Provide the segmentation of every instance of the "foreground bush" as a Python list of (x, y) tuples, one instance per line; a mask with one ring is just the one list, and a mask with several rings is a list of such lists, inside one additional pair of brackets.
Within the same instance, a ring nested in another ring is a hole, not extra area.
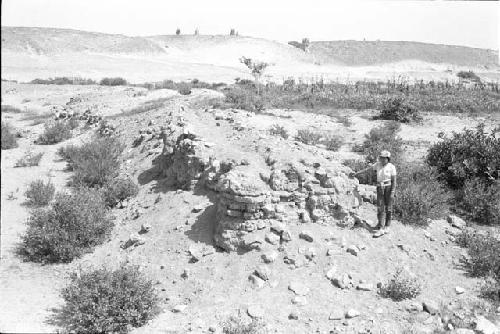
[[(81, 185), (89, 187), (101, 187), (114, 178), (118, 173), (121, 161), (120, 156), (124, 147), (116, 137), (94, 137), (91, 141), (86, 143), (79, 147), (69, 149), (66, 153), (68, 153), (69, 166), (74, 172), (71, 178), (73, 185), (77, 186)], [(65, 152), (60, 153), (65, 154)]]
[(104, 186), (104, 194), (107, 205), (111, 207), (115, 206), (120, 202), (128, 198), (136, 196), (139, 190), (138, 185), (131, 179), (127, 177), (117, 177)]
[(58, 143), (68, 139), (72, 137), (71, 129), (73, 125), (67, 121), (57, 121), (55, 122), (49, 122), (45, 123), (45, 127), (44, 131), (38, 138), (36, 142), (43, 145), (49, 145)]
[(432, 168), (426, 165), (412, 165), (405, 164), (398, 166), (397, 189), (397, 198), (394, 202), (394, 212), (404, 224), (426, 225), (429, 218), (434, 219), (442, 217), (448, 211), (448, 203), (451, 197), (447, 189), (438, 179), (438, 173)]
[(5, 123), (2, 120), (1, 125), (1, 150), (10, 149), (17, 147), (17, 138), (9, 124)]
[(154, 289), (153, 282), (142, 274), (138, 267), (122, 265), (118, 270), (99, 269), (80, 274), (72, 274), (70, 284), (63, 289), (61, 294), (65, 303), (60, 311), (59, 317), (63, 319), (63, 325), (68, 332), (75, 333), (127, 333), (131, 327), (140, 327), (155, 316), (158, 311), (159, 300)]
[(489, 225), (500, 225), (500, 181), (497, 181), (491, 185), (489, 185), (484, 181), (478, 178), (474, 178), (466, 181), (463, 187), (459, 194), (459, 198), (458, 203), (464, 214), (474, 221)]
[(38, 209), (33, 211), (27, 222), (28, 228), (26, 232), (22, 237), (22, 242), (19, 250), (20, 254), (28, 260), (36, 262), (69, 262), (89, 251), (104, 241), (111, 230), (113, 225), (107, 216), (107, 209), (103, 198), (100, 192), (96, 190), (82, 188), (71, 194), (57, 194), (55, 200), (48, 209)]
[(55, 191), (55, 187), (50, 180), (45, 183), (41, 180), (35, 180), (29, 184), (25, 194), (28, 200), (28, 205), (39, 206), (44, 206), (50, 203), (54, 196)]
[(306, 129), (300, 129), (302, 130), (298, 130), (297, 135), (296, 133), (295, 140), (296, 140), (303, 143), (307, 145), (315, 145), (319, 144), (322, 138), (322, 134), (321, 133)]
[(127, 81), (124, 79), (120, 77), (106, 77), (101, 80), (99, 84), (105, 86), (118, 86), (127, 85)]
[(289, 134), (285, 127), (282, 126), (278, 124), (273, 124), (269, 130), (269, 133), (274, 136), (279, 136), (283, 138), (284, 139), (288, 139), (289, 135)]
[(258, 94), (256, 88), (252, 86), (247, 86), (239, 85), (230, 88), (225, 91), (225, 102), (232, 108), (240, 109), (255, 112), (259, 112), (265, 109), (264, 105), (264, 101), (262, 97)]
[(469, 256), (463, 260), (466, 268), (471, 275), (477, 277), (492, 277), (498, 282), (500, 282), (500, 240), (492, 234), (485, 234), (468, 230), (464, 230), (456, 239), (458, 245), (467, 249)]
[(15, 167), (31, 167), (38, 166), (44, 154), (43, 152), (37, 153), (36, 154), (30, 151), (27, 151), (24, 156), (17, 160), (14, 166)]
[(223, 328), (223, 334), (257, 334), (262, 333), (263, 327), (264, 329), (264, 324), (258, 320), (252, 319), (251, 322), (244, 322), (241, 318), (235, 317), (231, 317), (222, 324)]
[(422, 122), (423, 118), (417, 108), (411, 104), (406, 100), (400, 97), (395, 97), (387, 100), (384, 104), (383, 108), (378, 117), (380, 119), (397, 121), (403, 123), (418, 122)]
[(401, 268), (397, 268), (396, 272), (392, 278), (385, 284), (381, 287), (379, 292), (381, 296), (391, 299), (395, 301), (401, 301), (407, 299), (412, 299), (416, 297), (420, 294), (422, 290), (422, 286), (419, 280), (415, 276), (411, 275), (407, 272)]
[(370, 130), (369, 134), (365, 135), (365, 140), (356, 150), (365, 155), (367, 162), (372, 163), (376, 162), (381, 151), (384, 150), (391, 152), (391, 162), (398, 162), (401, 158), (403, 150), (403, 140), (398, 135), (399, 130), (400, 132), (401, 126), (399, 122), (388, 122), (383, 125)]
[(436, 167), (441, 176), (452, 188), (457, 189), (462, 188), (466, 180), (478, 177), (490, 185), (495, 180), (500, 179), (500, 136), (495, 136), (500, 130), (500, 128), (496, 129), (489, 133), (484, 130), (484, 124), (480, 124), (475, 130), (467, 129), (460, 133), (453, 132), (450, 138), (440, 134), (440, 136), (443, 140), (431, 146), (428, 152), (427, 160), (430, 165)]
[(322, 142), (326, 147), (327, 150), (334, 151), (338, 151), (344, 143), (344, 140), (342, 136), (336, 135), (330, 135), (326, 137)]
[[(344, 165), (349, 167), (350, 168), (355, 172), (362, 170), (366, 168), (371, 164), (363, 160), (355, 159), (348, 159), (343, 162)], [(368, 172), (370, 171), (356, 175), (356, 177), (360, 183), (361, 184), (372, 184), (373, 182), (374, 177), (374, 172)]]

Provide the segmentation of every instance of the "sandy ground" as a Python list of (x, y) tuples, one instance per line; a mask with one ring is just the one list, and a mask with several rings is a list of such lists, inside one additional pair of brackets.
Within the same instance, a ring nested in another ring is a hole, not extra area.
[[(309, 161), (337, 161), (357, 156), (349, 150), (354, 143), (362, 141), (364, 134), (382, 121), (369, 120), (370, 112), (339, 110), (334, 116), (349, 116), (352, 122), (350, 127), (343, 126), (336, 117), (309, 114), (301, 111), (272, 110), (262, 116), (237, 110), (232, 115), (237, 123), (245, 124), (247, 130), (235, 131), (233, 123), (215, 120), (213, 113), (192, 106), (196, 102), (218, 94), (204, 90), (195, 90), (192, 95), (185, 97), (168, 90), (145, 93), (142, 89), (119, 87), (21, 85), (9, 83), (2, 85), (2, 102), (42, 113), (49, 112), (51, 106), (66, 103), (72, 96), (81, 98), (77, 105), (84, 109), (95, 103), (105, 115), (115, 115), (145, 101), (163, 97), (171, 98), (165, 107), (148, 113), (113, 119), (127, 145), (124, 169), (140, 183), (140, 192), (127, 209), (115, 209), (116, 225), (110, 240), (83, 257), (69, 264), (44, 266), (32, 263), (23, 263), (14, 253), (29, 213), (23, 194), (29, 182), (38, 178), (51, 179), (59, 190), (65, 190), (68, 173), (64, 171), (64, 163), (57, 160), (55, 152), (59, 146), (84, 141), (90, 132), (78, 133), (70, 141), (50, 146), (33, 145), (33, 141), (44, 126), (21, 120), (26, 114), (2, 114), (2, 118), (24, 133), (18, 148), (2, 152), (1, 170), (2, 174), (1, 203), (0, 332), (51, 333), (57, 328), (47, 322), (52, 313), (51, 309), (60, 305), (59, 289), (67, 282), (68, 274), (77, 268), (97, 267), (102, 264), (112, 267), (122, 262), (137, 264), (155, 281), (162, 300), (163, 313), (134, 333), (207, 333), (210, 326), (221, 334), (221, 322), (235, 314), (245, 315), (249, 306), (258, 305), (264, 309), (264, 320), (274, 333), (317, 333), (342, 328), (344, 333), (357, 333), (365, 328), (374, 333), (400, 333), (411, 316), (406, 310), (407, 302), (396, 303), (379, 297), (375, 291), (339, 290), (325, 278), (325, 272), (334, 264), (340, 272), (350, 273), (356, 279), (375, 284), (387, 280), (398, 266), (410, 267), (425, 284), (419, 301), (431, 299), (444, 304), (468, 305), (476, 302), (478, 280), (468, 277), (457, 264), (463, 251), (449, 241), (448, 224), (444, 221), (436, 221), (425, 231), (395, 222), (391, 233), (382, 239), (373, 239), (366, 229), (344, 229), (334, 226), (315, 224), (291, 225), (290, 229), (295, 237), (304, 228), (316, 235), (312, 244), (296, 237), (286, 247), (286, 252), (301, 255), (312, 246), (318, 254), (313, 261), (306, 261), (302, 267), (293, 270), (283, 262), (283, 252), (270, 266), (272, 284), (254, 290), (247, 277), (262, 261), (260, 251), (241, 254), (216, 251), (212, 242), (215, 208), (213, 194), (203, 191), (179, 191), (163, 187), (161, 180), (147, 177), (157, 153), (131, 148), (131, 142), (140, 129), (146, 128), (151, 120), (160, 125), (167, 121), (169, 112), (182, 117), (193, 131), (214, 144), (222, 156), (248, 159), (251, 163), (264, 164), (264, 153), (268, 148), (282, 159), (305, 159)], [(449, 132), (476, 125), (481, 119), (446, 115), (427, 115), (422, 125), (403, 126), (401, 135), (416, 158), (420, 157), (425, 146), (434, 141), (440, 131)], [(268, 135), (269, 126), (277, 123), (285, 126), (292, 136), (297, 129), (308, 128), (344, 135), (347, 143), (339, 152), (330, 152), (323, 149), (296, 143), (293, 139), (283, 140)], [(142, 223), (149, 223), (152, 229), (145, 237), (147, 243), (137, 248), (122, 250), (119, 246), (130, 234), (139, 230)], [(13, 168), (15, 161), (31, 148), (45, 153), (40, 166), (28, 168)], [(293, 281), (299, 281), (311, 289), (303, 306), (292, 303), (294, 296), (287, 286)], [(331, 312), (355, 307), (362, 315), (352, 320), (338, 321), (327, 320)], [(190, 263), (187, 251), (195, 242), (213, 251), (196, 263)], [(342, 244), (367, 246), (358, 256), (347, 254)], [(375, 208), (370, 204), (364, 204), (362, 213), (368, 218), (375, 220)], [(179, 304), (188, 305), (184, 313), (172, 313), (172, 308)], [(131, 219), (131, 208), (141, 208), (142, 213), (138, 219)], [(489, 126), (500, 123), (497, 115), (486, 119)], [(466, 293), (457, 296), (455, 286), (465, 287)], [(288, 320), (291, 311), (299, 315), (299, 320)], [(202, 205), (204, 210), (193, 214), (192, 207)], [(187, 278), (180, 277), (185, 269), (190, 273)], [(325, 255), (330, 248), (332, 256)]]

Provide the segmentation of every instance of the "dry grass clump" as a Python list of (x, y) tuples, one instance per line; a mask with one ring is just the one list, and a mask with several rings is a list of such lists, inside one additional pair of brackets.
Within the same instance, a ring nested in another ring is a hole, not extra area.
[(72, 137), (72, 133), (71, 131), (74, 127), (74, 123), (66, 121), (52, 121), (50, 122), (46, 122), (44, 132), (39, 136), (37, 140), (37, 144), (46, 145), (50, 145), (59, 143)]
[(2, 121), (1, 124), (1, 149), (3, 150), (10, 149), (14, 148), (18, 146), (17, 142), (17, 138), (12, 128), (9, 124)]
[(29, 167), (38, 166), (44, 154), (43, 152), (35, 153), (31, 152), (33, 151), (27, 151), (24, 156), (17, 160), (14, 166), (15, 167)]
[(41, 180), (35, 180), (29, 184), (27, 189), (25, 193), (26, 198), (28, 199), (27, 204), (32, 206), (36, 206), (38, 207), (48, 205), (54, 197), (55, 190), (55, 186), (53, 184), (50, 180), (45, 183)]
[(319, 144), (323, 136), (320, 132), (315, 131), (307, 129), (299, 129), (295, 137), (295, 141), (296, 140), (303, 143), (307, 145), (315, 145)]
[(278, 136), (284, 139), (288, 139), (289, 138), (289, 134), (285, 127), (282, 126), (278, 124), (273, 124), (269, 130), (269, 133), (274, 136)]
[(417, 297), (421, 293), (422, 289), (422, 285), (420, 281), (415, 276), (410, 274), (402, 268), (398, 268), (392, 278), (381, 287), (379, 292), (381, 296), (391, 299), (395, 301), (401, 301), (407, 299), (412, 299)]

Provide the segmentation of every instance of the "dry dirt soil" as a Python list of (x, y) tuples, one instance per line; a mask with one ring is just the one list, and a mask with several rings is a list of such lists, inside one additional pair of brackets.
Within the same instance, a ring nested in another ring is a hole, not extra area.
[[(154, 173), (153, 159), (161, 153), (163, 143), (154, 141), (145, 146), (131, 147), (140, 129), (166, 124), (167, 120), (177, 119), (217, 149), (219, 156), (249, 161), (250, 166), (265, 166), (266, 152), (272, 152), (277, 159), (300, 160), (310, 164), (337, 161), (357, 156), (351, 149), (373, 127), (384, 122), (371, 120), (372, 111), (337, 110), (330, 116), (285, 110), (270, 110), (261, 115), (239, 110), (215, 111), (205, 106), (203, 101), (221, 94), (210, 90), (195, 90), (188, 97), (169, 90), (147, 91), (140, 88), (88, 86), (52, 86), (2, 83), (2, 103), (19, 107), (22, 113), (3, 113), (2, 118), (22, 133), (18, 148), (1, 151), (1, 256), (0, 279), (0, 332), (53, 333), (58, 327), (48, 321), (53, 309), (61, 305), (59, 290), (68, 282), (68, 274), (79, 268), (114, 267), (124, 262), (140, 265), (145, 274), (154, 279), (162, 301), (162, 313), (142, 328), (136, 329), (132, 333), (207, 333), (211, 330), (221, 334), (221, 323), (233, 314), (248, 320), (248, 308), (260, 314), (270, 333), (326, 333), (335, 329), (342, 333), (400, 333), (409, 328), (430, 332), (437, 324), (438, 318), (421, 311), (409, 311), (413, 303), (431, 300), (440, 305), (461, 309), (483, 303), (477, 296), (479, 280), (467, 276), (458, 263), (464, 251), (449, 240), (454, 230), (445, 220), (434, 220), (426, 230), (395, 222), (389, 235), (375, 240), (368, 228), (343, 228), (326, 224), (290, 224), (292, 240), (279, 251), (276, 246), (265, 244), (262, 249), (243, 253), (222, 251), (213, 244), (215, 223), (215, 195), (207, 190), (184, 191), (166, 186)], [(69, 174), (55, 153), (62, 145), (85, 142), (94, 130), (77, 129), (73, 138), (62, 143), (48, 146), (35, 145), (34, 140), (43, 129), (43, 124), (33, 125), (32, 114), (50, 115), (51, 107), (64, 104), (74, 97), (81, 98), (74, 106), (83, 110), (93, 105), (116, 126), (119, 135), (127, 146), (124, 155), (123, 173), (131, 175), (140, 185), (140, 192), (125, 208), (113, 210), (116, 225), (109, 240), (90, 253), (68, 264), (46, 265), (24, 262), (14, 253), (30, 210), (25, 205), (24, 192), (29, 182), (38, 179), (51, 179), (59, 191), (68, 190), (66, 184)], [(349, 273), (355, 282), (363, 281), (375, 285), (388, 280), (399, 266), (409, 268), (423, 283), (423, 293), (414, 301), (394, 302), (379, 296), (376, 291), (336, 288), (324, 275), (334, 265), (339, 273)], [(437, 139), (437, 134), (473, 126), (482, 120), (491, 125), (498, 124), (500, 119), (428, 114), (422, 125), (403, 125), (401, 134), (413, 159), (421, 158), (426, 147)], [(296, 131), (305, 128), (344, 135), (346, 143), (338, 153), (296, 142), (293, 137)], [(271, 279), (261, 287), (256, 287), (247, 279), (262, 262), (262, 253), (277, 250), (277, 259), (268, 265)], [(124, 249), (119, 246), (144, 223), (151, 224), (151, 230), (144, 235), (145, 245)], [(164, 107), (144, 113), (123, 116), (119, 114), (146, 101), (168, 98)], [(28, 150), (45, 153), (38, 167), (14, 168), (15, 162)], [(274, 124), (281, 124), (292, 136), (286, 140), (269, 135), (268, 129)], [(350, 309), (358, 310), (360, 315), (352, 319), (329, 320), (331, 314), (342, 313)], [(375, 222), (375, 206), (365, 202), (360, 210), (365, 218)], [(197, 246), (206, 254), (198, 262), (192, 263), (189, 248)], [(288, 288), (291, 283), (302, 285), (309, 290), (300, 299)], [(297, 267), (284, 263), (284, 254), (292, 254), (300, 259)], [(310, 231), (314, 239), (310, 242), (297, 237), (302, 230)], [(345, 251), (352, 244), (362, 249), (356, 256)], [(345, 127), (337, 116), (348, 116), (353, 124)], [(176, 305), (187, 305), (183, 312), (172, 312)], [(455, 293), (457, 285), (466, 291), (462, 294)], [(288, 319), (293, 312), (299, 319)], [(233, 121), (226, 121), (228, 114)]]

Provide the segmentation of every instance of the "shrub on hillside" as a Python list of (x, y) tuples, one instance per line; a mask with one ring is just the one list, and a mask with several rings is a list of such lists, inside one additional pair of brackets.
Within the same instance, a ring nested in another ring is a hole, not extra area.
[(11, 149), (17, 147), (17, 138), (9, 124), (5, 123), (2, 120), (1, 125), (1, 148), (2, 150)]
[(491, 277), (500, 283), (500, 255), (500, 239), (491, 234), (486, 234), (468, 230), (464, 230), (456, 239), (458, 245), (467, 249), (468, 257), (463, 259), (465, 267), (472, 276), (479, 277)]
[(406, 100), (400, 97), (396, 97), (394, 98), (390, 98), (385, 101), (383, 108), (378, 117), (378, 119), (391, 120), (403, 123), (417, 122), (421, 122), (423, 119), (418, 109)]
[(420, 281), (415, 276), (411, 275), (402, 268), (398, 268), (396, 272), (392, 278), (380, 288), (379, 294), (385, 298), (389, 298), (395, 301), (401, 301), (407, 299), (412, 299), (416, 297), (421, 293), (422, 289), (422, 285)]
[(445, 186), (438, 180), (438, 173), (432, 168), (426, 165), (403, 165), (398, 166), (397, 189), (397, 198), (394, 202), (394, 213), (404, 223), (416, 225), (426, 225), (428, 220), (439, 218), (447, 212), (448, 208), (448, 203), (451, 197)]
[(253, 318), (250, 322), (246, 322), (242, 319), (238, 317), (230, 317), (222, 324), (223, 330), (223, 334), (257, 334), (261, 333), (264, 327), (263, 323)]
[(66, 85), (88, 85), (97, 84), (94, 80), (86, 78), (70, 77), (57, 77), (53, 78), (45, 79), (40, 79), (38, 78), (31, 81), (30, 83), (35, 84), (45, 84)]
[(472, 71), (459, 71), (456, 76), (462, 79), (470, 80), (476, 82), (480, 82), (481, 80), (479, 76)]
[(101, 187), (114, 178), (118, 172), (120, 165), (120, 156), (124, 148), (120, 141), (114, 137), (94, 137), (91, 141), (86, 143), (81, 146), (76, 148), (72, 148), (69, 154), (69, 165), (73, 172), (71, 179), (73, 185), (77, 186), (81, 185), (91, 187)]
[(138, 186), (131, 178), (127, 177), (118, 177), (108, 182), (104, 187), (104, 195), (106, 202), (108, 206), (113, 207), (122, 201), (128, 198), (136, 196), (139, 190)]
[(259, 112), (265, 109), (264, 104), (263, 98), (259, 95), (255, 89), (244, 88), (239, 86), (233, 86), (225, 91), (225, 101), (230, 107), (254, 112)]
[(296, 133), (295, 140), (296, 140), (303, 143), (307, 145), (315, 145), (319, 144), (322, 138), (322, 134), (318, 132), (312, 130), (306, 129), (300, 129), (302, 130), (298, 130), (297, 135)]
[(89, 251), (104, 241), (111, 231), (113, 224), (108, 218), (106, 206), (101, 193), (97, 190), (81, 188), (70, 194), (57, 194), (54, 201), (48, 209), (37, 209), (33, 211), (27, 222), (28, 228), (26, 232), (22, 237), (22, 242), (19, 250), (20, 254), (30, 261), (39, 262), (69, 262)]
[(330, 135), (325, 138), (322, 142), (326, 147), (327, 150), (334, 151), (338, 151), (343, 144), (344, 144), (344, 140), (342, 136), (338, 135)]
[(120, 77), (106, 77), (102, 79), (99, 84), (105, 86), (122, 86), (127, 85), (127, 81), (124, 79)]
[(27, 203), (28, 205), (39, 206), (43, 206), (48, 205), (53, 198), (55, 191), (55, 187), (50, 180), (45, 183), (41, 180), (35, 180), (29, 184), (25, 194), (28, 200)]
[(38, 138), (36, 142), (43, 145), (49, 145), (58, 143), (68, 139), (72, 137), (72, 133), (71, 132), (72, 128), (70, 123), (66, 121), (56, 121), (54, 122), (46, 122), (44, 127), (45, 127), (44, 131)]
[(500, 225), (500, 179), (491, 185), (489, 185), (484, 181), (479, 178), (474, 178), (469, 180), (465, 181), (463, 188), (459, 194), (459, 206), (469, 218), (477, 222), (492, 225)]
[(44, 154), (43, 152), (37, 153), (36, 154), (30, 151), (27, 151), (24, 156), (17, 160), (14, 166), (15, 167), (29, 167), (38, 166)]
[(153, 282), (142, 274), (138, 267), (121, 265), (117, 270), (111, 270), (104, 268), (82, 273), (73, 273), (70, 278), (70, 282), (62, 291), (61, 295), (64, 300), (64, 304), (59, 312), (59, 318), (63, 319), (63, 325), (68, 333), (127, 333), (133, 327), (139, 327), (143, 325), (158, 313), (159, 299), (154, 288)]
[(71, 157), (79, 150), (78, 146), (71, 144), (69, 145), (59, 147), (56, 153), (62, 159), (67, 162), (68, 170), (72, 170), (72, 159)]
[(398, 162), (401, 158), (403, 150), (403, 140), (398, 135), (399, 130), (400, 132), (401, 126), (399, 122), (388, 122), (381, 126), (373, 128), (365, 137), (364, 141), (360, 146), (356, 147), (356, 150), (365, 155), (367, 162), (373, 163), (377, 161), (379, 155), (382, 150), (388, 150), (391, 154), (391, 162)]
[(490, 185), (495, 180), (500, 180), (500, 136), (495, 135), (500, 131), (500, 127), (488, 134), (484, 129), (485, 125), (480, 123), (475, 130), (467, 129), (460, 133), (453, 132), (451, 136), (447, 137), (442, 134), (439, 135), (443, 140), (430, 147), (427, 156), (427, 161), (431, 166), (435, 166), (443, 179), (447, 182), (449, 186), (455, 189), (462, 188), (466, 180), (478, 177)]
[[(362, 170), (368, 167), (371, 164), (364, 160), (354, 159), (348, 159), (343, 162), (344, 165), (349, 167), (350, 168), (355, 172), (361, 171)], [(356, 175), (356, 177), (358, 180), (360, 184), (372, 184), (373, 180), (373, 177), (374, 173), (369, 171), (367, 171), (367, 172)]]
[(284, 139), (288, 139), (289, 135), (289, 134), (285, 127), (282, 126), (278, 124), (273, 124), (269, 130), (269, 133), (274, 136), (279, 136), (283, 138)]

